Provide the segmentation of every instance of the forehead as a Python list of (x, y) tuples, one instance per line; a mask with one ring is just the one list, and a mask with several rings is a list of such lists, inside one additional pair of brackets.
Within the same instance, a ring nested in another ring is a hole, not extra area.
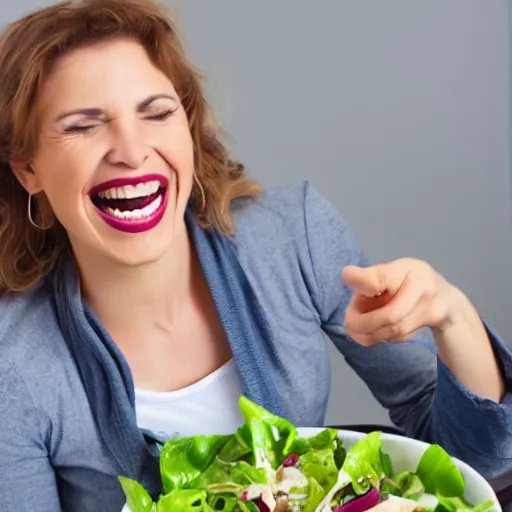
[(42, 86), (40, 97), (41, 113), (49, 113), (58, 110), (81, 107), (115, 108), (139, 102), (148, 96), (157, 93), (176, 93), (172, 83), (163, 72), (154, 65), (143, 47), (135, 41), (121, 39), (102, 42), (72, 50), (58, 59)]

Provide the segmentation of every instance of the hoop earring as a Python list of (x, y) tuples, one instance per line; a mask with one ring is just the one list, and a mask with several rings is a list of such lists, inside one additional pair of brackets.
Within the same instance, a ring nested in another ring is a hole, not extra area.
[(28, 203), (27, 212), (29, 221), (32, 225), (33, 226), (39, 230), (44, 231), (48, 229), (48, 227), (42, 227), (40, 226), (34, 221), (32, 211), (32, 199), (33, 195), (29, 193), (28, 198)]
[(196, 173), (194, 172), (193, 176), (194, 182), (195, 182), (197, 187), (199, 188), (202, 200), (202, 209), (203, 211), (206, 207), (206, 197), (204, 189), (201, 183), (197, 177)]

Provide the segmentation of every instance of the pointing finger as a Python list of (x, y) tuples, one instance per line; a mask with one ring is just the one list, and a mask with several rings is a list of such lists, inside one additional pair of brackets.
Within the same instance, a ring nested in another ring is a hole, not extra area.
[(387, 275), (383, 268), (383, 265), (376, 265), (364, 268), (355, 266), (347, 266), (342, 271), (342, 279), (345, 285), (353, 290), (354, 292), (362, 294), (368, 297), (378, 296), (387, 290)]

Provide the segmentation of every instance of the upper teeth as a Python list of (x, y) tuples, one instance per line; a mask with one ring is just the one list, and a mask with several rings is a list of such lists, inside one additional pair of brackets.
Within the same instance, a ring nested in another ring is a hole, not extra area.
[(118, 187), (115, 187), (103, 190), (98, 193), (98, 197), (105, 199), (130, 199), (148, 196), (157, 192), (160, 187), (160, 181), (148, 181), (150, 182), (140, 183), (136, 185), (126, 185)]

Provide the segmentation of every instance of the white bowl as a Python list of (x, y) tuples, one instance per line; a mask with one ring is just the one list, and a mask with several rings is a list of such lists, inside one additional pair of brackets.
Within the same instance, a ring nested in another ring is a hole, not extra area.
[[(391, 457), (394, 471), (398, 472), (415, 470), (424, 452), (428, 448), (429, 444), (409, 438), (385, 433), (382, 433), (382, 450)], [(466, 492), (465, 497), (468, 502), (474, 504), (482, 503), (491, 500), (494, 504), (496, 512), (502, 512), (502, 509), (493, 490), (487, 481), (477, 472), (465, 463), (453, 457), (455, 463), (461, 472), (466, 484)], [(343, 445), (347, 450), (360, 440), (366, 436), (366, 434), (352, 431), (339, 430), (339, 438), (343, 440)], [(319, 433), (325, 429), (319, 428), (297, 428), (298, 432), (301, 437), (311, 437)], [(126, 504), (122, 512), (131, 512)]]
[[(389, 455), (393, 463), (393, 467), (396, 472), (407, 471), (414, 471), (421, 457), (429, 445), (423, 442), (401, 436), (383, 433), (382, 438), (383, 442), (382, 447), (383, 451)], [(455, 463), (461, 472), (466, 484), (466, 493), (465, 497), (469, 503), (476, 504), (488, 501), (494, 502), (496, 512), (502, 512), (502, 509), (493, 490), (487, 481), (477, 472), (465, 463), (453, 457)], [(343, 440), (344, 447), (348, 449), (358, 441), (366, 436), (366, 434), (351, 431), (339, 430), (339, 438)], [(300, 437), (311, 437), (324, 430), (320, 428), (299, 428), (298, 430)]]

